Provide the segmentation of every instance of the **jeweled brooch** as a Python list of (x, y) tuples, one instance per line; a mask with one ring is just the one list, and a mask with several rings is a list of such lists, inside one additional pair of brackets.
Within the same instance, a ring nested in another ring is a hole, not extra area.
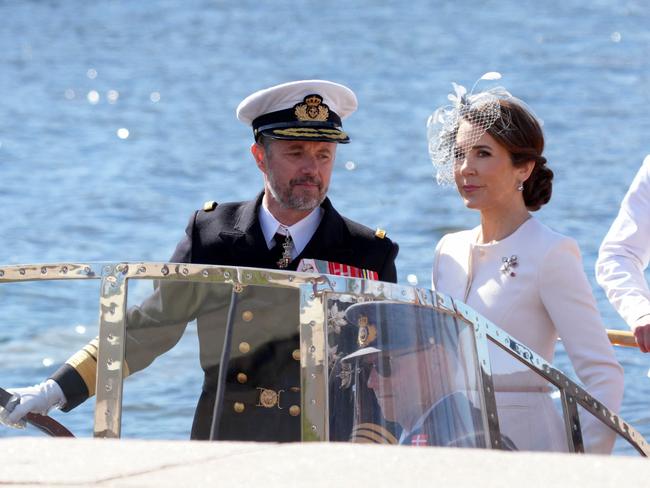
[(514, 270), (518, 265), (518, 257), (515, 255), (509, 257), (502, 257), (502, 264), (500, 268), (501, 273), (506, 274), (512, 277), (517, 276)]

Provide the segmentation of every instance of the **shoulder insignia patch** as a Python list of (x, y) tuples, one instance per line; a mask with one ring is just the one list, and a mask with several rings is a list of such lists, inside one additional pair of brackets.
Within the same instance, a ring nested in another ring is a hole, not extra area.
[(377, 228), (375, 232), (375, 236), (381, 239), (384, 239), (386, 236), (386, 230), (379, 228)]
[(207, 212), (212, 211), (218, 206), (217, 202), (215, 201), (206, 201), (203, 206), (203, 211)]

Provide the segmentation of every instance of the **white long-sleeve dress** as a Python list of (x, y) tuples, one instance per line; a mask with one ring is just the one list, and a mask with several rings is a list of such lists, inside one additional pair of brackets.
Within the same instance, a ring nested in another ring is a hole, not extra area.
[[(553, 362), (557, 338), (561, 337), (576, 373), (588, 391), (610, 409), (618, 413), (623, 395), (623, 371), (614, 355), (583, 268), (579, 248), (574, 240), (553, 231), (534, 218), (530, 218), (511, 235), (496, 243), (476, 244), (480, 228), (446, 235), (438, 243), (435, 254), (432, 277), (433, 289), (462, 301), (543, 357), (547, 362)], [(489, 344), (501, 430), (521, 448), (558, 451), (566, 449), (564, 426), (541, 378), (533, 374), (522, 374), (524, 368), (496, 346)], [(581, 417), (587, 452), (610, 453), (615, 437), (588, 414)], [(516, 257), (516, 264), (503, 269), (503, 258)]]

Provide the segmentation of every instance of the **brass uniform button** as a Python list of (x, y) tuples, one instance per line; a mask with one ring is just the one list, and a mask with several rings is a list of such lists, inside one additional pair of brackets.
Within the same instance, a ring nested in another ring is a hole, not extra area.
[(253, 319), (254, 315), (252, 311), (248, 310), (242, 313), (242, 318), (245, 322), (249, 322)]
[(300, 350), (298, 349), (294, 349), (292, 353), (292, 356), (294, 360), (299, 361), (301, 358)]
[(242, 384), (246, 383), (248, 379), (246, 374), (241, 372), (237, 374), (237, 381), (241, 384)]
[(277, 405), (279, 400), (279, 396), (277, 392), (273, 390), (269, 389), (261, 389), (259, 400), (260, 406), (267, 408), (271, 408)]
[(239, 402), (235, 402), (233, 408), (236, 413), (240, 413), (244, 412), (245, 408), (245, 406), (243, 403)]
[(386, 230), (379, 228), (377, 228), (375, 232), (375, 236), (381, 239), (384, 239), (386, 235)]
[(249, 352), (250, 350), (250, 344), (246, 342), (241, 342), (239, 345), (239, 351), (244, 354)]
[(297, 405), (292, 405), (289, 409), (289, 414), (292, 416), (296, 416), (300, 415), (301, 410), (299, 406)]

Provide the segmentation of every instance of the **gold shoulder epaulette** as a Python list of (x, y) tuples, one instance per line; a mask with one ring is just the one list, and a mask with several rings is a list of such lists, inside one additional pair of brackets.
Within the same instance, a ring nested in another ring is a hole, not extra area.
[(386, 235), (386, 230), (379, 228), (377, 228), (375, 232), (375, 236), (381, 239), (384, 239)]
[(218, 205), (216, 201), (206, 201), (203, 206), (203, 210), (206, 212), (213, 211), (217, 206)]

